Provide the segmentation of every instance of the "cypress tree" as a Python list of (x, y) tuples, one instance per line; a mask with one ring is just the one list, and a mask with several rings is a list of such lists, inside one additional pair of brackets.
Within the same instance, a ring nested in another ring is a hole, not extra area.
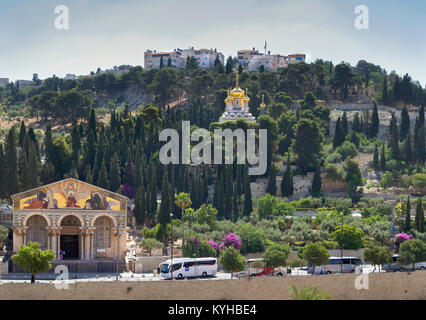
[(94, 141), (97, 141), (97, 137), (96, 122), (95, 112), (93, 108), (91, 110), (89, 122), (88, 129), (89, 133), (88, 131), (89, 136), (91, 131), (93, 133), (93, 137)]
[(5, 164), (4, 168), (5, 176), (5, 181), (7, 181), (7, 187), (5, 191), (7, 196), (14, 194), (19, 192), (18, 168), (17, 149), (17, 141), (16, 132), (13, 126), (9, 131), (6, 139), (5, 150)]
[(239, 217), (238, 200), (238, 196), (239, 194), (237, 192), (237, 185), (235, 182), (233, 190), (233, 213), (232, 215), (233, 221), (237, 221)]
[(90, 165), (87, 165), (86, 168), (85, 182), (91, 184), (93, 184), (92, 171), (91, 173)]
[(276, 166), (272, 164), (271, 166), (269, 178), (267, 190), (267, 194), (268, 193), (272, 195), (275, 196), (277, 191), (276, 180), (276, 176), (277, 170)]
[(425, 222), (423, 206), (422, 205), (422, 201), (421, 197), (419, 197), (417, 203), (416, 209), (415, 222), (416, 230), (421, 233), (424, 233), (424, 226)]
[(158, 220), (161, 225), (165, 227), (170, 221), (171, 206), (170, 199), (170, 187), (168, 179), (168, 174), (166, 169), (163, 175), (163, 177), (161, 195), (161, 201), (159, 213), (159, 218)]
[(22, 119), (19, 134), (18, 145), (21, 147), (23, 147), (25, 136), (26, 138), (27, 132), (26, 127), (24, 122)]
[(320, 195), (321, 191), (321, 184), (322, 184), (320, 171), (320, 167), (321, 166), (317, 165), (315, 171), (313, 179), (311, 188), (311, 192), (312, 196), (316, 197)]
[(412, 134), (408, 133), (405, 140), (404, 147), (404, 155), (407, 165), (411, 163), (413, 158), (412, 145), (411, 139), (411, 135)]
[(359, 116), (358, 112), (356, 112), (354, 116), (353, 127), (353, 131), (357, 132), (358, 133), (362, 132)]
[(374, 102), (373, 112), (372, 112), (370, 125), (369, 136), (371, 138), (372, 138), (376, 137), (379, 129), (379, 120), (377, 106), (376, 102)]
[(156, 168), (154, 164), (152, 164), (152, 171), (151, 190), (151, 196), (150, 200), (151, 204), (150, 205), (152, 217), (155, 217), (157, 212), (157, 185), (156, 180), (157, 182), (156, 173)]
[(76, 124), (75, 126), (74, 124), (71, 135), (72, 142), (72, 146), (73, 160), (77, 162), (78, 158), (81, 148), (81, 138)]
[(284, 173), (282, 182), (281, 186), (282, 190), (282, 196), (284, 197), (288, 197), (292, 195), (293, 195), (294, 190), (293, 189), (293, 179), (290, 161), (290, 153), (288, 153), (288, 158), (286, 170)]
[(396, 160), (400, 159), (399, 143), (397, 125), (397, 121), (394, 113), (392, 113), (392, 118), (390, 124), (390, 146), (392, 150), (392, 158)]
[(373, 158), (373, 167), (375, 171), (381, 170), (380, 169), (379, 160), (379, 156), (377, 144), (375, 144), (375, 146)]
[(225, 217), (226, 219), (230, 219), (232, 218), (232, 214), (233, 194), (233, 166), (228, 164), (224, 166), (225, 172), (225, 182), (224, 191)]
[(340, 117), (339, 117), (336, 122), (334, 139), (333, 140), (333, 148), (335, 149), (343, 143), (345, 138), (344, 136), (344, 132), (341, 124), (341, 120)]
[(410, 201), (409, 197), (407, 197), (406, 209), (406, 213), (404, 226), (404, 230), (405, 232), (409, 232), (411, 228), (411, 223), (410, 212), (411, 208)]
[(97, 183), (95, 184), (101, 188), (108, 188), (109, 184), (108, 181), (108, 177), (105, 164), (105, 161), (102, 161), (102, 162), (99, 174), (98, 175)]
[(40, 183), (39, 178), (40, 165), (39, 161), (35, 147), (31, 142), (30, 144), (30, 149), (28, 155), (27, 163), (28, 167), (28, 181), (27, 185), (25, 189), (32, 189), (38, 187)]
[(345, 112), (344, 110), (341, 122), (342, 131), (343, 135), (343, 137), (347, 137), (346, 136), (348, 133), (348, 123), (346, 110)]
[(251, 213), (253, 209), (252, 206), (252, 195), (250, 185), (250, 178), (248, 174), (248, 171), (246, 171), (245, 182), (244, 202), (243, 209), (243, 216), (249, 216)]
[(385, 145), (383, 142), (382, 146), (380, 160), (380, 169), (381, 171), (385, 171), (386, 169), (386, 160), (385, 149)]
[(3, 145), (4, 144), (0, 143), (0, 199), (2, 199), (6, 198), (5, 191), (6, 182), (5, 169), (5, 156), (3, 150)]
[(387, 79), (387, 75), (385, 74), (383, 79), (382, 94), (382, 102), (385, 106), (388, 105), (389, 100), (388, 87)]
[(143, 186), (139, 186), (141, 187), (137, 188), (135, 199), (134, 215), (136, 219), (137, 224), (142, 226), (143, 227), (145, 220), (145, 212), (144, 208), (145, 196), (143, 190)]
[(120, 188), (121, 182), (121, 181), (118, 164), (118, 158), (117, 153), (114, 153), (110, 163), (110, 175), (109, 173), (110, 178), (109, 189), (113, 192), (118, 192), (116, 191)]
[(410, 128), (410, 122), (408, 110), (404, 105), (404, 107), (401, 112), (401, 116), (400, 133), (400, 140), (403, 141), (406, 137), (409, 132)]

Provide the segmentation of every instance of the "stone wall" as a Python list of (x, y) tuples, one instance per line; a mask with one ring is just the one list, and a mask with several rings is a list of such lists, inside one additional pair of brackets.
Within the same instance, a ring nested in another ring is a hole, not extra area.
[(178, 299), (187, 300), (206, 300), (210, 299), (221, 300), (230, 300), (234, 299), (247, 300), (256, 300), (269, 299), (274, 300), (291, 299), (288, 289), (292, 283), (298, 288), (305, 286), (317, 287), (330, 293), (335, 300), (356, 300), (383, 299), (387, 300), (402, 299), (426, 300), (426, 272), (418, 271), (410, 273), (380, 273), (368, 274), (368, 289), (356, 290), (355, 285), (355, 279), (361, 275), (351, 274), (336, 274), (330, 275), (247, 278), (235, 280), (187, 280), (179, 281), (101, 282), (80, 282), (69, 284), (68, 289), (56, 289), (54, 284), (1, 284), (0, 289), (0, 299), (7, 299), (20, 300), (24, 299), (57, 300), (71, 299), (92, 300), (102, 299), (151, 300), (174, 300)]

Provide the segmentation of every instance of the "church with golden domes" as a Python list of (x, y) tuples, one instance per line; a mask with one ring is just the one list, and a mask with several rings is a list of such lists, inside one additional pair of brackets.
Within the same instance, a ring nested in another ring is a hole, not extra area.
[(239, 76), (237, 73), (236, 78), (236, 87), (232, 91), (228, 90), (228, 94), (226, 100), (225, 98), (226, 107), (225, 111), (219, 119), (219, 122), (230, 121), (234, 121), (239, 119), (243, 119), (249, 122), (255, 122), (256, 120), (254, 116), (249, 112), (249, 105), (250, 99), (247, 94), (247, 88), (245, 93), (239, 86), (238, 81)]

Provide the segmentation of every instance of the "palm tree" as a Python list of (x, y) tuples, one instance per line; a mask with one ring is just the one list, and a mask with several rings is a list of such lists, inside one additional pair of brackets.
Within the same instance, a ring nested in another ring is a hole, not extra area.
[(321, 290), (317, 288), (313, 288), (305, 286), (298, 291), (298, 290), (295, 285), (292, 284), (289, 288), (289, 291), (294, 301), (295, 300), (330, 300), (331, 298), (331, 294), (327, 292), (321, 291)]
[(186, 193), (182, 192), (177, 195), (175, 199), (175, 203), (182, 211), (182, 247), (183, 249), (184, 241), (184, 215), (185, 209), (191, 206), (192, 202), (190, 197), (188, 193)]

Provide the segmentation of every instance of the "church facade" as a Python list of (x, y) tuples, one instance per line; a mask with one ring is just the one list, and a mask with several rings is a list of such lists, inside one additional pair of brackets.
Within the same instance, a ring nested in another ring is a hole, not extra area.
[(127, 235), (127, 197), (112, 192), (75, 179), (70, 178), (27, 191), (12, 195), (13, 205), (13, 251), (17, 252), (21, 246), (31, 241), (40, 243), (42, 249), (51, 249), (55, 254), (57, 260), (68, 260), (99, 261), (107, 259), (120, 260), (125, 258)]

